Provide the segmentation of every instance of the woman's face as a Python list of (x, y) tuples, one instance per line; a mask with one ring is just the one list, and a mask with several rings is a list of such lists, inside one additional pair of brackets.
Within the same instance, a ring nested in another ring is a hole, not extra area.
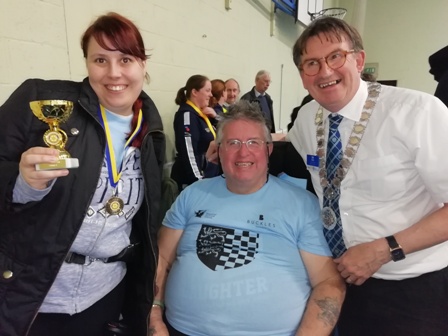
[[(132, 107), (142, 90), (146, 72), (146, 61), (131, 55), (124, 54), (117, 50), (112, 51), (102, 48), (92, 36), (89, 42), (86, 61), (90, 84), (97, 95), (100, 103), (108, 110), (115, 113), (123, 115), (129, 115), (133, 113)], [(107, 38), (105, 38), (105, 43), (113, 49)]]
[(207, 80), (202, 88), (198, 90), (192, 89), (191, 94), (190, 100), (197, 106), (202, 109), (208, 106), (210, 98), (212, 97), (211, 86), (211, 82)]

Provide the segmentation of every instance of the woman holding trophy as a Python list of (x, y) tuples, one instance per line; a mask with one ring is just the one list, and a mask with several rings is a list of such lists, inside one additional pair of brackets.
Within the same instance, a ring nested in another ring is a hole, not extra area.
[[(82, 82), (31, 79), (24, 82), (0, 108), (0, 238), (0, 336), (71, 335), (98, 336), (126, 325), (131, 336), (147, 335), (147, 324), (154, 297), (154, 280), (157, 256), (156, 235), (165, 149), (165, 139), (160, 116), (152, 100), (142, 89), (147, 76), (145, 47), (140, 32), (131, 21), (113, 12), (98, 18), (84, 33), (81, 42), (89, 76)], [(123, 325), (116, 323), (121, 315)]]

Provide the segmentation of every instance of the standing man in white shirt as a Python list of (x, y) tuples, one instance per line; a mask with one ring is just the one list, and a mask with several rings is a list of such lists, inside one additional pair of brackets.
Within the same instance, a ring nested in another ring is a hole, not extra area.
[(293, 56), (304, 85), (315, 100), (303, 107), (295, 124), (287, 136), (301, 155), (310, 170), (314, 187), (320, 200), (325, 233), (340, 273), (349, 285), (339, 324), (340, 336), (355, 335), (423, 335), (428, 336), (445, 335), (448, 331), (448, 160), (445, 155), (448, 144), (448, 109), (440, 100), (428, 94), (407, 89), (383, 86), (377, 83), (366, 83), (360, 78), (365, 62), (365, 53), (359, 32), (340, 19), (329, 17), (313, 21), (305, 30), (294, 45)]

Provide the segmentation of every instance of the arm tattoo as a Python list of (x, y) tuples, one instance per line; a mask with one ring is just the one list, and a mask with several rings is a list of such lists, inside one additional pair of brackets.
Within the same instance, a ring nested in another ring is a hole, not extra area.
[(336, 323), (338, 319), (340, 311), (339, 305), (337, 300), (333, 298), (327, 297), (323, 299), (318, 299), (314, 300), (317, 305), (321, 310), (321, 311), (318, 315), (318, 319), (322, 321), (327, 325), (333, 327)]

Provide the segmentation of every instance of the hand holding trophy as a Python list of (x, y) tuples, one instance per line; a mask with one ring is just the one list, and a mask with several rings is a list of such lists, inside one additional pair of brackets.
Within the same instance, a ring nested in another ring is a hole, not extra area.
[(67, 135), (63, 130), (59, 128), (59, 124), (65, 122), (69, 117), (73, 110), (73, 102), (64, 100), (41, 100), (30, 102), (30, 107), (36, 117), (49, 125), (50, 129), (44, 133), (43, 140), (48, 147), (59, 150), (59, 160), (54, 163), (44, 163), (36, 164), (36, 170), (50, 170), (61, 169), (76, 168), (80, 165), (77, 158), (71, 158), (70, 154), (65, 150), (65, 145), (67, 141)]

